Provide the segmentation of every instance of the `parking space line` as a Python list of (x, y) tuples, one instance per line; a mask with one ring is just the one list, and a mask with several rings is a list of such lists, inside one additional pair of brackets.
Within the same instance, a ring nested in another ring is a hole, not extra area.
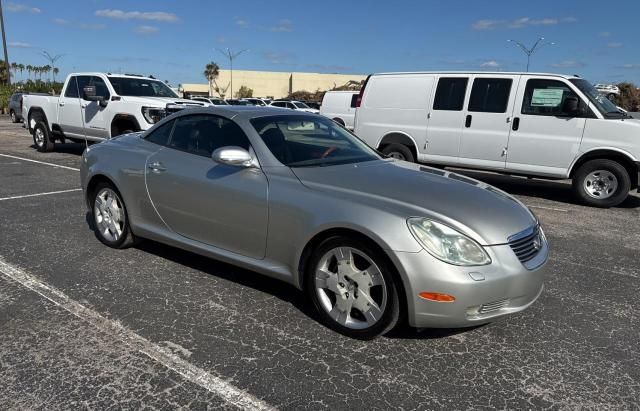
[(11, 158), (34, 163), (46, 165), (58, 168), (66, 169), (74, 171), (80, 171), (80, 169), (56, 164), (26, 158), (5, 154), (0, 154), (0, 158), (1, 157)]
[(8, 263), (0, 255), (0, 273), (12, 280), (33, 291), (49, 301), (95, 327), (101, 331), (119, 339), (126, 344), (169, 369), (179, 374), (188, 381), (206, 389), (219, 397), (231, 405), (244, 409), (253, 410), (274, 410), (270, 405), (228, 382), (221, 377), (214, 375), (179, 357), (168, 349), (157, 345), (128, 329), (117, 321), (111, 320), (72, 299), (61, 291), (34, 276)]
[(541, 209), (554, 211), (563, 212), (569, 212), (569, 210), (567, 209), (556, 208), (552, 207), (540, 206), (532, 205), (528, 205), (529, 208)]
[(50, 195), (65, 193), (80, 191), (82, 190), (81, 188), (77, 188), (75, 189), (63, 190), (51, 192), (38, 193), (34, 194), (29, 194), (25, 195), (15, 196), (0, 198), (0, 201), (2, 201), (18, 199), (34, 197)]

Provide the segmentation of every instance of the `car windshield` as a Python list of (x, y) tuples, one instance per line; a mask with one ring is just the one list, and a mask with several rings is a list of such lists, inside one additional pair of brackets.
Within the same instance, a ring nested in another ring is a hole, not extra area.
[(119, 77), (108, 77), (116, 93), (121, 96), (144, 97), (159, 97), (178, 98), (175, 92), (165, 84), (159, 81), (141, 78)]
[(624, 116), (614, 104), (604, 96), (592, 85), (587, 81), (583, 79), (571, 79), (570, 81), (582, 92), (587, 96), (592, 105), (606, 117), (617, 117)]
[(306, 109), (310, 108), (307, 104), (299, 102), (294, 102), (296, 103), (292, 103), (298, 108), (308, 108)]
[(376, 152), (356, 137), (330, 120), (313, 116), (302, 116), (279, 115), (254, 118), (251, 123), (275, 157), (283, 164), (290, 167), (304, 167), (325, 166), (355, 163), (377, 160), (381, 158)]

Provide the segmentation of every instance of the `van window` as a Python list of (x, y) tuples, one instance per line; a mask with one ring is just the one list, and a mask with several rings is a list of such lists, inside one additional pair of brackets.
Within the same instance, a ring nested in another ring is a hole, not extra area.
[(570, 114), (562, 112), (565, 99), (569, 97), (573, 97), (578, 98), (577, 94), (566, 84), (560, 81), (555, 80), (537, 79), (532, 79), (527, 81), (521, 113), (529, 115), (554, 116), (564, 116)]
[(440, 78), (438, 82), (433, 109), (436, 110), (457, 111), (461, 111), (463, 108), (468, 78)]
[(512, 79), (482, 78), (475, 78), (471, 93), (468, 111), (473, 112), (502, 113), (506, 112), (512, 85)]

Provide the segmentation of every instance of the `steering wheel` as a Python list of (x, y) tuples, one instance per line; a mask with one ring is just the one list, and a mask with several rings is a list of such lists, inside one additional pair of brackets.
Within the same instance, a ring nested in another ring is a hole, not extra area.
[(326, 158), (327, 157), (332, 153), (338, 149), (339, 148), (335, 146), (332, 146), (327, 149), (327, 151), (326, 149), (320, 157), (322, 159)]

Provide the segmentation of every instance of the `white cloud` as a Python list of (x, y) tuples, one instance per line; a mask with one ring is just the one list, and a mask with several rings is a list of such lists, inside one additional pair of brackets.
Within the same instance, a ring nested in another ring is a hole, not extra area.
[(282, 52), (264, 51), (261, 56), (270, 63), (273, 64), (288, 64), (293, 62), (295, 55), (291, 53), (287, 52)]
[(607, 47), (612, 48), (619, 48), (623, 47), (623, 43), (619, 42), (611, 42), (607, 44)]
[(107, 26), (104, 24), (92, 24), (84, 23), (79, 25), (79, 28), (85, 30), (102, 30), (106, 28)]
[(223, 36), (217, 36), (215, 40), (217, 44), (222, 44), (226, 43), (227, 39)]
[(480, 65), (481, 68), (490, 69), (497, 69), (501, 67), (501, 64), (494, 60), (490, 60), (482, 63)]
[(293, 24), (291, 20), (285, 19), (281, 19), (276, 26), (270, 27), (268, 29), (269, 31), (276, 32), (289, 32), (293, 31)]
[(60, 18), (56, 18), (52, 19), (52, 22), (59, 25), (67, 25), (71, 22), (70, 21)]
[(472, 29), (480, 31), (497, 29), (501, 28), (516, 29), (534, 26), (546, 26), (555, 25), (563, 23), (573, 23), (577, 21), (576, 17), (553, 18), (548, 18), (534, 19), (527, 17), (522, 17), (514, 20), (495, 20), (485, 19), (476, 21), (472, 25)]
[(126, 12), (118, 9), (102, 9), (95, 12), (96, 16), (116, 19), (125, 20), (129, 20), (133, 19), (140, 20), (146, 20), (162, 22), (168, 22), (172, 23), (177, 22), (180, 20), (178, 16), (173, 13), (157, 11), (151, 12), (130, 11)]
[(562, 69), (571, 68), (581, 68), (586, 66), (586, 64), (585, 63), (573, 60), (567, 60), (551, 64), (550, 66), (554, 68), (564, 68)]
[(144, 25), (143, 25), (135, 28), (135, 31), (140, 34), (153, 34), (158, 32), (160, 28), (152, 26)]
[(31, 44), (24, 42), (8, 42), (8, 46), (10, 47), (19, 48), (31, 48), (32, 46)]
[(611, 33), (606, 31), (602, 31), (604, 32), (600, 32), (599, 35), (601, 37), (610, 37), (611, 35)]
[(41, 13), (41, 9), (24, 4), (9, 2), (6, 6), (7, 11), (12, 12), (27, 12), (37, 14), (37, 13)]
[(235, 24), (240, 27), (243, 28), (248, 28), (249, 26), (249, 24), (247, 20), (239, 18), (238, 17), (235, 21)]
[(623, 63), (622, 68), (629, 69), (640, 69), (640, 64), (624, 64)]

